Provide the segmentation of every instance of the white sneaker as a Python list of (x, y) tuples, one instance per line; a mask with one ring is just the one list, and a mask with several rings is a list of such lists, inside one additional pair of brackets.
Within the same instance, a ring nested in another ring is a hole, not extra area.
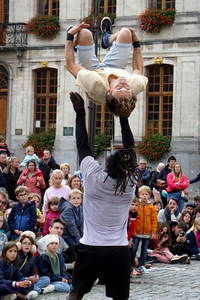
[(0, 300), (13, 300), (17, 299), (17, 295), (13, 293), (10, 294), (2, 296), (0, 296)]
[(99, 278), (97, 278), (94, 283), (93, 286), (97, 285), (99, 281)]
[(142, 273), (146, 273), (147, 271), (146, 267), (144, 266), (140, 266), (139, 269)]
[(177, 255), (173, 256), (171, 260), (171, 264), (183, 263), (184, 262), (188, 259), (188, 255), (186, 254), (184, 254), (180, 256)]
[(43, 288), (42, 289), (42, 294), (45, 294), (53, 292), (55, 290), (55, 286), (51, 284), (49, 284), (49, 285)]
[(37, 297), (39, 295), (37, 291), (30, 291), (25, 297), (25, 299), (33, 299)]

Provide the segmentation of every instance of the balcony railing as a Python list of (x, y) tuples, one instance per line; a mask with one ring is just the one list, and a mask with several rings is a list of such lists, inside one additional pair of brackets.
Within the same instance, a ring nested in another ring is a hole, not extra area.
[(4, 47), (9, 48), (18, 47), (22, 48), (27, 46), (27, 33), (25, 29), (25, 23), (0, 23), (0, 48)]

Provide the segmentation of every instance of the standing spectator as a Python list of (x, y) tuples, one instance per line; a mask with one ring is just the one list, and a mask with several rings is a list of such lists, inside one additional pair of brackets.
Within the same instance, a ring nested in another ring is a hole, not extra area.
[(185, 203), (185, 201), (181, 196), (181, 191), (184, 191), (185, 193), (185, 190), (188, 186), (188, 184), (186, 176), (182, 174), (182, 169), (180, 164), (179, 163), (175, 163), (172, 169), (172, 173), (169, 173), (167, 176), (167, 185), (168, 185), (167, 189), (166, 189), (168, 193), (167, 196), (167, 200), (168, 200), (173, 197), (177, 199), (178, 201), (178, 208), (180, 213), (181, 213)]
[(0, 153), (6, 153), (8, 157), (9, 156), (10, 158), (11, 154), (10, 156), (10, 150), (9, 152), (8, 147), (5, 143), (5, 138), (2, 136), (0, 136)]
[(2, 173), (1, 172), (0, 170), (0, 190), (6, 191), (5, 185), (6, 183), (6, 181)]
[(7, 157), (8, 157), (6, 152), (4, 151), (2, 152), (0, 152), (1, 159), (0, 160), (0, 167), (2, 173), (4, 169), (5, 169), (7, 165)]
[(142, 185), (149, 186), (151, 177), (150, 171), (146, 169), (147, 165), (147, 161), (143, 159), (141, 161), (140, 159), (139, 168), (141, 170), (142, 174)]
[(64, 177), (64, 175), (62, 171), (58, 169), (56, 170), (55, 170), (51, 173), (50, 182), (50, 186), (46, 191), (44, 196), (44, 200), (43, 213), (45, 217), (49, 199), (54, 196), (61, 198), (62, 197), (66, 199), (68, 199), (70, 189), (69, 186), (65, 185), (62, 185), (62, 181)]
[(60, 169), (62, 170), (64, 174), (64, 178), (62, 182), (63, 185), (67, 184), (67, 182), (69, 178), (70, 177), (72, 176), (68, 173), (70, 173), (70, 165), (67, 163), (63, 163), (65, 164), (60, 165)]
[(28, 187), (29, 191), (29, 193), (36, 193), (40, 195), (41, 195), (41, 189), (45, 189), (46, 185), (45, 184), (44, 178), (41, 171), (42, 170), (36, 169), (36, 164), (35, 160), (29, 160), (27, 164), (27, 168), (20, 176), (17, 182), (17, 185), (21, 185), (23, 184)]
[(43, 195), (45, 191), (49, 186), (49, 182), (50, 174), (51, 171), (56, 169), (60, 169), (60, 167), (55, 161), (55, 160), (52, 155), (50, 150), (46, 149), (45, 149), (43, 153), (43, 157), (39, 165), (39, 169), (42, 171), (46, 186), (46, 187), (43, 191)]
[(15, 205), (13, 207), (8, 218), (8, 221), (9, 227), (11, 231), (11, 239), (17, 239), (23, 231), (28, 230), (33, 231), (37, 219), (36, 212), (35, 203), (28, 201), (28, 195), (29, 191), (27, 187), (25, 186), (18, 186), (15, 192), (16, 192), (16, 197), (19, 202)]
[(69, 246), (78, 244), (80, 239), (83, 235), (83, 207), (80, 205), (82, 201), (82, 193), (80, 190), (76, 189), (72, 189), (69, 193), (69, 201), (65, 199), (62, 197), (59, 201), (59, 206), (58, 206), (61, 213), (61, 217), (66, 223), (66, 225), (64, 229), (63, 237), (65, 241)]
[(17, 200), (15, 196), (15, 190), (17, 186), (17, 181), (19, 178), (22, 172), (19, 168), (19, 163), (17, 157), (10, 157), (8, 161), (8, 165), (3, 171), (3, 175), (6, 181), (6, 185), (5, 186), (9, 196), (9, 200), (10, 199), (14, 201), (17, 202)]
[(161, 195), (159, 187), (156, 185), (158, 176), (161, 171), (165, 166), (163, 163), (159, 163), (156, 170), (153, 172), (151, 180), (151, 188), (153, 191), (154, 200), (157, 201), (157, 200), (161, 201)]
[(133, 249), (132, 253), (133, 257), (133, 263), (134, 263), (136, 255), (137, 250), (140, 242), (142, 240), (140, 259), (140, 265), (139, 270), (142, 272), (146, 272), (145, 263), (147, 259), (147, 250), (149, 243), (151, 237), (152, 240), (155, 236), (157, 228), (157, 214), (155, 208), (148, 199), (150, 198), (151, 194), (151, 189), (147, 186), (143, 186), (139, 188), (138, 193), (139, 197), (141, 200), (140, 206), (137, 212), (138, 213), (137, 217), (136, 226), (136, 234), (133, 238), (132, 240), (133, 244)]
[(28, 146), (26, 149), (26, 155), (24, 159), (20, 165), (20, 169), (23, 165), (25, 167), (30, 160), (35, 160), (36, 164), (37, 169), (39, 166), (40, 161), (41, 161), (38, 157), (34, 152), (34, 148), (32, 146)]
[(167, 206), (163, 209), (160, 210), (158, 214), (158, 222), (163, 222), (167, 224), (168, 225), (170, 225), (172, 221), (177, 220), (181, 217), (181, 215), (178, 209), (178, 201), (177, 199), (172, 197), (172, 198), (169, 199)]
[(67, 184), (70, 188), (71, 189), (78, 189), (82, 192), (83, 192), (83, 188), (81, 184), (81, 180), (79, 176), (77, 175), (72, 175), (68, 180)]

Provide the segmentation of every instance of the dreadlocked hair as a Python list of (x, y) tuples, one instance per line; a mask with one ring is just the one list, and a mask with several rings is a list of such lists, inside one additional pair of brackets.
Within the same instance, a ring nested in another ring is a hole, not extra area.
[(136, 97), (132, 95), (130, 99), (130, 97), (119, 98), (115, 98), (110, 92), (110, 94), (106, 96), (106, 102), (108, 109), (112, 112), (117, 116), (122, 117), (129, 117), (131, 113), (134, 109), (136, 105), (137, 99)]
[(126, 193), (126, 189), (128, 182), (132, 187), (135, 183), (135, 181), (139, 181), (141, 178), (141, 172), (138, 167), (137, 163), (135, 151), (135, 148), (130, 148), (128, 149), (122, 149), (116, 150), (116, 152), (109, 157), (106, 170), (108, 174), (105, 179), (104, 182), (107, 180), (108, 176), (109, 176), (114, 179), (116, 179), (115, 188), (115, 194), (116, 196), (120, 194)]

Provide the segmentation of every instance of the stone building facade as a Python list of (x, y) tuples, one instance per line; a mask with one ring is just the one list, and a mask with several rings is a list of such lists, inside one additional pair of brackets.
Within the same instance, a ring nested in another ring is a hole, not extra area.
[[(146, 91), (138, 96), (138, 102), (136, 108), (130, 117), (130, 123), (136, 139), (138, 142), (149, 128), (156, 128), (161, 133), (172, 135), (171, 152), (166, 155), (175, 155), (182, 166), (184, 173), (190, 179), (194, 178), (200, 171), (199, 150), (200, 123), (199, 119), (200, 107), (199, 87), (200, 65), (200, 2), (196, 0), (175, 0), (176, 15), (174, 25), (170, 28), (152, 36), (138, 30), (138, 16), (152, 3), (161, 2), (164, 6), (170, 1), (166, 0), (153, 1), (145, 0), (116, 0), (116, 16), (114, 32), (123, 26), (133, 27), (139, 35), (144, 62), (144, 74), (148, 76), (150, 81)], [(0, 46), (0, 66), (7, 70), (7, 88), (2, 89), (0, 84), (0, 101), (6, 97), (7, 105), (7, 112), (4, 106), (4, 116), (6, 113), (6, 133), (7, 143), (12, 152), (22, 161), (24, 150), (20, 149), (20, 145), (26, 140), (28, 135), (41, 126), (36, 117), (37, 104), (35, 99), (43, 95), (37, 95), (36, 88), (37, 74), (53, 71), (56, 77), (56, 103), (52, 109), (53, 116), (46, 121), (50, 126), (56, 126), (56, 138), (54, 156), (58, 163), (69, 162), (72, 168), (72, 172), (78, 168), (76, 147), (74, 134), (75, 116), (68, 95), (71, 90), (80, 92), (84, 96), (83, 92), (75, 85), (75, 80), (65, 67), (64, 51), (65, 43), (65, 31), (69, 24), (74, 24), (89, 13), (92, 7), (92, 0), (59, 0), (59, 16), (61, 27), (61, 31), (54, 41), (37, 41), (33, 34), (28, 34), (27, 46), (23, 47), (16, 47), (4, 44)], [(9, 23), (26, 23), (28, 19), (37, 14), (37, 0), (23, 1), (9, 0)], [(115, 118), (115, 145), (121, 145), (121, 137), (119, 121)], [(198, 184), (189, 186), (188, 190), (191, 194), (198, 193)], [(131, 72), (131, 55), (126, 69)], [(100, 58), (105, 56), (107, 50), (100, 50)], [(87, 109), (87, 117), (89, 125), (89, 110)], [(150, 166), (154, 168), (158, 162), (156, 162)], [(51, 118), (55, 122), (51, 124)], [(90, 105), (87, 101), (86, 107)]]

